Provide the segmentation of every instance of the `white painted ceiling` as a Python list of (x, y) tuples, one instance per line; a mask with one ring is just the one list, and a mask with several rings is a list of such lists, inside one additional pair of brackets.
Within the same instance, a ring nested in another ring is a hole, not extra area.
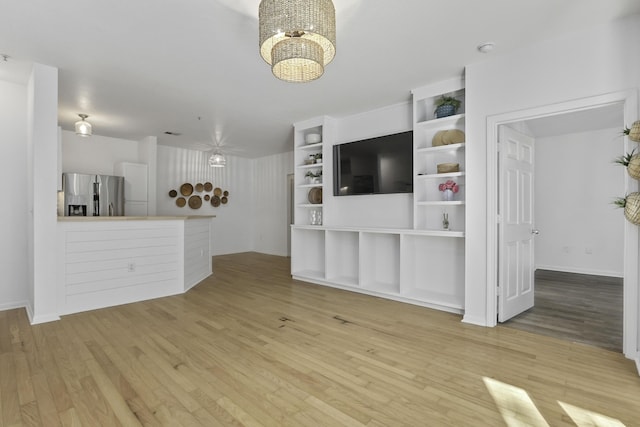
[[(484, 41), (494, 41), (497, 47), (492, 55), (498, 55), (538, 41), (600, 25), (629, 14), (640, 13), (640, 1), (636, 0), (334, 0), (337, 13), (337, 56), (318, 81), (298, 85), (277, 80), (259, 55), (257, 11), (260, 0), (0, 0), (0, 52), (12, 56), (7, 63), (0, 62), (0, 79), (24, 81), (31, 61), (59, 68), (59, 122), (63, 129), (71, 130), (79, 112), (89, 114), (95, 134), (134, 140), (155, 134), (160, 144), (207, 150), (216, 138), (228, 153), (254, 158), (292, 149), (292, 123), (318, 115), (343, 116), (408, 100), (412, 88), (463, 74), (464, 65), (488, 59), (475, 48)], [(183, 134), (177, 137), (163, 134), (166, 130)]]

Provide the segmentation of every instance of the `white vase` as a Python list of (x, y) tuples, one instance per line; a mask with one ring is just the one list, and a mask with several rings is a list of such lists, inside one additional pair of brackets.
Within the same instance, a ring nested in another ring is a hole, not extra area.
[(454, 199), (454, 192), (450, 189), (445, 189), (442, 193), (443, 201), (453, 201)]

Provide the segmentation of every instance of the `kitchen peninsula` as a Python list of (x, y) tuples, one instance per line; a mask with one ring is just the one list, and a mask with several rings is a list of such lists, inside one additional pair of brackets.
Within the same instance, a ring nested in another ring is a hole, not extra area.
[(77, 216), (73, 217), (58, 217), (58, 256), (57, 299), (58, 315), (63, 315), (183, 293), (212, 274), (211, 245), (212, 216), (150, 216), (144, 217), (128, 216)]

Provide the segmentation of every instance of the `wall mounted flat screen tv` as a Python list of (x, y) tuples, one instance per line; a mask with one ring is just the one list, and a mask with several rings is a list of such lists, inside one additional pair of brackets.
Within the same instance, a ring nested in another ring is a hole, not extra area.
[(413, 131), (409, 131), (400, 133), (336, 145), (333, 148), (334, 196), (376, 194), (413, 193)]

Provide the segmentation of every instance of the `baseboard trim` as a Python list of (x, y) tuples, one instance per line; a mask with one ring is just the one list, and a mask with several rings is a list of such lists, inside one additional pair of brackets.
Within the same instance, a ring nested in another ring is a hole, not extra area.
[(638, 352), (636, 356), (635, 363), (636, 361), (636, 366), (638, 373), (639, 377), (640, 375), (640, 352)]
[(604, 270), (593, 270), (587, 269), (566, 267), (560, 266), (538, 265), (537, 264), (536, 269), (554, 271), (572, 273), (590, 275), (610, 277), (623, 278), (623, 273), (619, 272), (610, 271)]
[(18, 302), (13, 302), (0, 304), (0, 311), (5, 311), (19, 308), (23, 308), (27, 307), (27, 301), (16, 301)]

